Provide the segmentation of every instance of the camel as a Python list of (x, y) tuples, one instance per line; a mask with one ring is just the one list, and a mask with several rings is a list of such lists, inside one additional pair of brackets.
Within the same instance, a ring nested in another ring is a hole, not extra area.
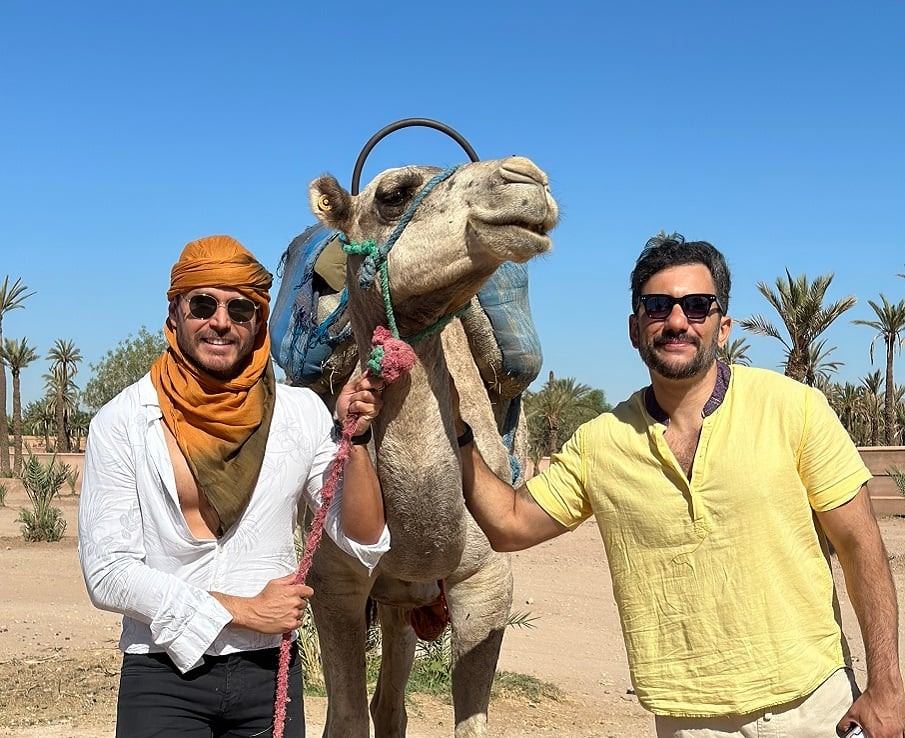
[[(459, 451), (452, 415), (450, 376), (454, 377), (463, 418), (472, 426), (478, 447), (494, 472), (511, 482), (510, 458), (498, 431), (502, 409), (494, 404), (472, 356), (463, 323), (476, 292), (504, 261), (522, 263), (551, 249), (550, 231), (558, 220), (558, 207), (549, 190), (547, 176), (528, 158), (510, 157), (502, 160), (473, 162), (442, 173), (434, 167), (410, 166), (381, 172), (358, 196), (352, 196), (329, 174), (313, 181), (308, 191), (312, 209), (321, 223), (344, 234), (345, 242), (386, 244), (402, 218), (412, 217), (385, 256), (392, 310), (401, 337), (427, 334), (412, 345), (418, 360), (409, 374), (385, 388), (383, 413), (373, 422), (373, 443), (392, 545), (371, 575), (325, 537), (314, 559), (308, 582), (316, 590), (311, 602), (319, 634), (328, 700), (326, 738), (368, 738), (369, 724), (364, 662), (367, 598), (375, 600), (382, 631), (382, 657), (379, 678), (369, 709), (377, 738), (401, 737), (406, 733), (405, 689), (417, 639), (410, 621), (411, 610), (437, 602), (443, 582), (451, 627), (452, 683), (456, 738), (485, 737), (491, 686), (512, 600), (512, 579), (508, 556), (493, 551), (463, 504)], [(377, 277), (370, 285), (362, 277), (368, 256), (351, 253), (347, 262), (348, 313), (360, 357), (368, 357), (373, 330), (389, 320)], [(426, 184), (430, 190), (411, 215), (407, 211)]]

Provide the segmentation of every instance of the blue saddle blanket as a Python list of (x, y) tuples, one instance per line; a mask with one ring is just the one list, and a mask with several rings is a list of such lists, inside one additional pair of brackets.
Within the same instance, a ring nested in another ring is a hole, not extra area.
[[(278, 272), (282, 277), (277, 297), (272, 307), (270, 326), (273, 359), (284, 369), (291, 384), (307, 386), (321, 380), (326, 362), (338, 346), (352, 338), (351, 329), (346, 312), (346, 291), (342, 289), (337, 307), (323, 319), (318, 318), (318, 305), (323, 296), (337, 293), (315, 271), (317, 260), (339, 232), (317, 223), (308, 228), (291, 242), (281, 261)], [(504, 374), (509, 382), (525, 390), (540, 372), (542, 352), (528, 302), (528, 274), (526, 265), (507, 262), (501, 265), (478, 292), (477, 299), (490, 324), (492, 339), (498, 348), (502, 365), (494, 370)]]

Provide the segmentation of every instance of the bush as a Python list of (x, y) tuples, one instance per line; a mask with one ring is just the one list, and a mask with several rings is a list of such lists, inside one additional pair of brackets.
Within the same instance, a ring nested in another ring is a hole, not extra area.
[(901, 494), (905, 495), (905, 474), (895, 466), (894, 466), (886, 470), (888, 474), (892, 478)]
[(5, 500), (8, 490), (4, 484), (0, 483), (0, 507), (5, 506)]
[(306, 608), (302, 624), (298, 631), (298, 646), (302, 669), (305, 693), (310, 695), (325, 696), (324, 677), (318, 638), (311, 607)]
[(66, 527), (66, 522), (60, 510), (52, 505), (53, 500), (65, 482), (70, 470), (70, 465), (57, 462), (55, 456), (46, 464), (41, 463), (34, 454), (29, 454), (28, 460), (24, 465), (19, 475), (32, 506), (31, 510), (22, 508), (17, 521), (23, 523), (22, 530), (23, 538), (27, 541), (44, 541), (55, 542), (61, 539)]
[[(418, 693), (449, 699), (451, 692), (451, 630), (447, 627), (435, 641), (417, 640), (413, 664), (406, 687), (406, 695)], [(305, 693), (314, 696), (325, 696), (324, 678), (314, 619), (309, 609), (299, 630), (299, 648), (305, 679)], [(561, 699), (561, 692), (554, 686), (528, 676), (501, 672), (495, 678), (494, 693), (518, 696), (531, 700), (542, 698)], [(367, 684), (372, 687), (376, 682), (379, 674), (381, 657), (381, 638), (379, 625), (376, 621), (368, 628), (365, 659)], [(509, 627), (522, 627), (531, 628), (536, 617), (526, 613), (512, 613), (506, 622)]]
[(66, 477), (66, 481), (70, 488), (71, 494), (75, 495), (77, 490), (76, 489), (78, 480), (80, 473), (78, 468), (70, 465), (63, 465), (67, 467)]

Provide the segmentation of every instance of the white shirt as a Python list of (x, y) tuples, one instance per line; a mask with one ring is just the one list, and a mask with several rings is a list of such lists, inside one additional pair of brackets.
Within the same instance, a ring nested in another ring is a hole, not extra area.
[[(268, 581), (292, 573), (298, 566), (293, 536), (303, 503), (316, 510), (325, 473), (338, 448), (331, 435), (333, 422), (323, 402), (310, 390), (277, 384), (275, 407), (261, 471), (252, 497), (238, 522), (218, 540), (200, 540), (190, 532), (178, 500), (173, 467), (165, 441), (157, 394), (148, 374), (104, 406), (90, 423), (79, 508), (79, 556), (90, 599), (96, 607), (124, 614), (120, 648), (127, 653), (166, 652), (183, 673), (200, 664), (203, 655), (217, 655), (279, 646), (281, 637), (230, 626), (231, 616), (209, 591), (246, 597), (257, 595)], [(325, 533), (370, 571), (389, 548), (389, 533), (386, 526), (377, 544), (361, 545), (343, 535), (340, 518), (342, 491), (339, 484), (326, 518)]]

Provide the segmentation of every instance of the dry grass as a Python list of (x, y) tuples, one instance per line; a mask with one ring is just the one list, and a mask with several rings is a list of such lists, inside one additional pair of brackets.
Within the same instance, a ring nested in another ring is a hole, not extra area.
[(18, 659), (0, 662), (0, 726), (13, 728), (65, 721), (99, 721), (110, 725), (114, 721), (119, 669), (121, 658), (119, 651), (104, 648), (77, 652), (66, 655), (61, 653), (40, 658)]

